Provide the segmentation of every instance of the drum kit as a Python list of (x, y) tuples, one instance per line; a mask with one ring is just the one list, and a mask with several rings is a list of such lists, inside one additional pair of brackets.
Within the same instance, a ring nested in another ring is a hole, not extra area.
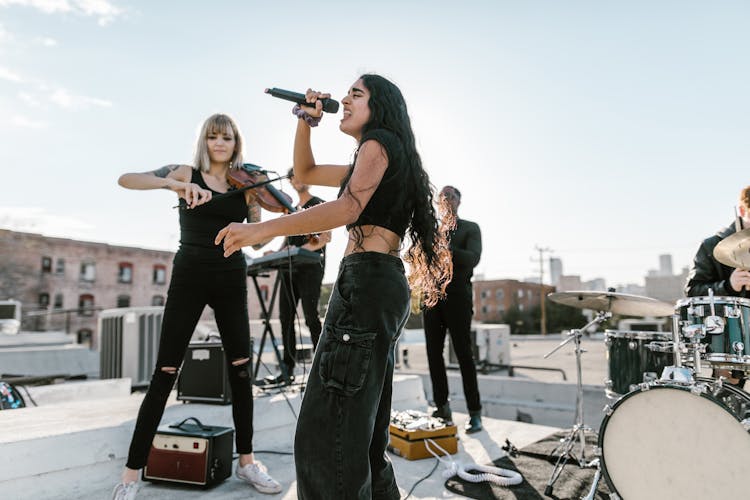
[[(578, 386), (575, 424), (550, 457), (558, 456), (555, 466), (544, 494), (551, 497), (554, 484), (568, 461), (577, 462), (580, 467), (596, 468), (596, 474), (588, 498), (594, 498), (600, 477), (604, 477), (615, 499), (673, 499), (746, 498), (750, 497), (746, 468), (750, 461), (750, 394), (728, 382), (750, 376), (750, 298), (714, 296), (709, 289), (709, 296), (681, 299), (674, 306), (651, 298), (613, 292), (570, 291), (549, 294), (552, 302), (597, 312), (591, 322), (579, 330), (572, 330), (567, 338), (545, 357), (549, 356), (569, 342), (575, 342)], [(585, 433), (592, 430), (583, 423), (581, 368), (581, 336), (589, 327), (602, 323), (614, 314), (647, 317), (672, 317), (672, 332), (605, 330), (609, 376), (605, 384), (605, 395), (614, 402), (605, 406), (594, 460), (589, 461), (585, 455)], [(750, 269), (750, 229), (721, 241), (714, 253), (717, 260), (735, 268)], [(711, 368), (710, 377), (701, 372)], [(579, 442), (581, 451), (573, 453)]]

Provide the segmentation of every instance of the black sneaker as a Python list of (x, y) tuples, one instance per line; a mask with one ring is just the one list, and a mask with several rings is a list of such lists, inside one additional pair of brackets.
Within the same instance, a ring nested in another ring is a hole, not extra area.
[(435, 418), (439, 418), (443, 420), (447, 424), (453, 424), (452, 417), (452, 412), (448, 402), (443, 405), (435, 407), (437, 408), (432, 412), (431, 416)]
[(481, 420), (481, 416), (479, 412), (471, 412), (469, 419), (464, 426), (464, 429), (467, 434), (471, 434), (473, 433), (480, 432), (483, 428)]

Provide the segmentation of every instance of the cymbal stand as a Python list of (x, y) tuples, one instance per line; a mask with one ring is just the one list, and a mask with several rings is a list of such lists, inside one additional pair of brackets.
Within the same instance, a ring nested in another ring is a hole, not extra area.
[[(603, 323), (612, 316), (611, 312), (599, 311), (593, 319), (581, 329), (570, 330), (569, 338), (560, 343), (557, 347), (543, 357), (546, 359), (571, 341), (575, 342), (575, 349), (577, 373), (576, 416), (574, 425), (558, 446), (550, 454), (550, 458), (560, 451), (555, 467), (544, 491), (545, 496), (551, 496), (554, 485), (568, 461), (572, 459), (577, 462), (580, 468), (589, 467), (598, 467), (598, 459), (587, 463), (585, 453), (585, 432), (593, 430), (589, 427), (585, 426), (583, 420), (583, 399), (581, 353), (585, 352), (581, 347), (581, 336), (589, 327)], [(577, 440), (580, 444), (580, 453), (577, 458), (573, 451)]]

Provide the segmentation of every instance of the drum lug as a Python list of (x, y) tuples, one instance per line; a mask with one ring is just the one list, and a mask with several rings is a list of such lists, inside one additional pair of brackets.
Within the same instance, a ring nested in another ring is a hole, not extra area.
[(725, 317), (735, 319), (740, 317), (740, 311), (738, 307), (725, 306), (724, 313), (725, 311)]
[(696, 384), (695, 384), (690, 387), (690, 392), (696, 395), (700, 395), (707, 392), (707, 388), (705, 384), (700, 383)]
[(610, 416), (613, 412), (612, 406), (611, 408), (610, 405), (606, 404), (602, 411), (604, 412), (606, 416)]
[(628, 348), (631, 350), (636, 350), (638, 346), (637, 342), (631, 340), (628, 344)]

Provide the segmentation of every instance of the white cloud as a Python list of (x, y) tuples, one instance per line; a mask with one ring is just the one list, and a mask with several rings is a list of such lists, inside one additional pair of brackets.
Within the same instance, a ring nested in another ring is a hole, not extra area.
[(11, 230), (18, 231), (41, 233), (49, 236), (78, 237), (90, 233), (94, 227), (90, 224), (74, 217), (50, 213), (45, 208), (37, 207), (0, 207), (0, 227)]
[(19, 99), (29, 106), (31, 107), (38, 108), (42, 106), (42, 103), (34, 96), (26, 92), (19, 92), (18, 95)]
[(54, 47), (58, 45), (58, 41), (54, 39), (49, 37), (38, 37), (34, 39), (34, 43), (47, 47)]
[(0, 0), (0, 7), (4, 7), (15, 5), (34, 8), (46, 14), (71, 13), (87, 16), (96, 17), (99, 25), (103, 26), (108, 24), (116, 18), (124, 13), (124, 9), (118, 7), (112, 3), (106, 0)]
[(91, 106), (106, 107), (112, 107), (112, 102), (110, 101), (93, 97), (74, 95), (70, 94), (67, 90), (61, 88), (52, 92), (49, 97), (50, 101), (56, 104), (60, 107), (64, 109), (74, 110), (79, 109), (85, 109)]
[(33, 129), (42, 129), (48, 126), (46, 122), (36, 121), (22, 115), (15, 115), (11, 118), (10, 123), (11, 125), (17, 127)]
[(25, 81), (23, 77), (11, 70), (3, 66), (0, 66), (0, 80), (5, 80), (17, 83), (22, 83)]

